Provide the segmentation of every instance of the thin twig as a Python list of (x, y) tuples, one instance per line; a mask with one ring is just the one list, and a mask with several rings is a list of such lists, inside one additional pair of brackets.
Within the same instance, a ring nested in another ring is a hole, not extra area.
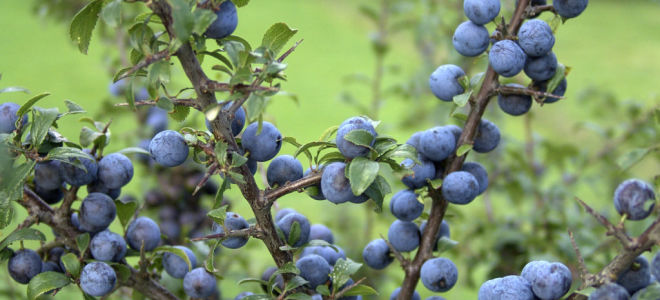
[(152, 64), (158, 61), (167, 58), (168, 60), (170, 56), (169, 49), (166, 49), (149, 56), (145, 57), (145, 59), (132, 67), (132, 68), (124, 73), (118, 80), (120, 80), (128, 77), (132, 74), (139, 70)]
[(320, 183), (322, 172), (316, 172), (311, 175), (295, 181), (286, 183), (286, 184), (278, 188), (269, 190), (265, 193), (264, 202), (261, 206), (270, 206), (276, 200), (281, 197), (285, 195), (296, 191), (301, 192), (304, 188)]
[(586, 212), (593, 216), (597, 221), (607, 229), (607, 235), (612, 235), (618, 239), (625, 248), (630, 248), (633, 243), (632, 239), (630, 238), (622, 227), (613, 225), (609, 220), (594, 210), (587, 204), (577, 197), (574, 199), (584, 208)]
[(495, 90), (496, 92), (501, 94), (508, 95), (526, 95), (536, 97), (538, 98), (543, 97), (548, 97), (555, 98), (564, 99), (564, 96), (555, 95), (548, 92), (544, 92), (527, 88), (521, 88), (509, 86), (501, 86)]
[(390, 242), (381, 235), (381, 238), (385, 241), (388, 246), (390, 250), (390, 251), (400, 263), (403, 268), (405, 269), (410, 265), (410, 261), (408, 259), (404, 258), (402, 254), (397, 250), (394, 247)]
[(367, 279), (364, 277), (356, 281), (352, 284), (346, 287), (332, 296), (332, 299), (341, 299), (344, 294), (353, 288), (357, 286)]
[(238, 230), (233, 230), (221, 233), (212, 234), (201, 237), (191, 239), (191, 241), (201, 241), (205, 240), (218, 239), (223, 240), (227, 238), (234, 237), (251, 237), (259, 239), (263, 239), (264, 235), (263, 231), (256, 226), (250, 226), (249, 228)]
[[(194, 108), (198, 110), (201, 110), (199, 105), (195, 102), (195, 99), (170, 99), (174, 105), (179, 106), (185, 106)], [(155, 106), (157, 105), (157, 101), (148, 100), (146, 101), (137, 101), (133, 104), (136, 106)], [(119, 103), (114, 105), (114, 106), (119, 107), (126, 107), (130, 105), (127, 103)]]
[(582, 282), (586, 282), (586, 280), (590, 275), (586, 267), (584, 259), (579, 248), (576, 243), (573, 232), (570, 230), (568, 230), (569, 237), (571, 241), (572, 246), (576, 254), (578, 261), (578, 268)]
[(281, 63), (282, 62), (292, 53), (293, 53), (298, 46), (302, 43), (304, 39), (302, 39), (298, 41), (290, 48), (277, 59), (277, 61)]

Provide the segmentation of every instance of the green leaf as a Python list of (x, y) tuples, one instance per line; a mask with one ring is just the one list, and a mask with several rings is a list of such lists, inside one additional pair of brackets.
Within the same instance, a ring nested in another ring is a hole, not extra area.
[(39, 296), (52, 290), (64, 287), (70, 283), (70, 279), (64, 274), (57, 272), (49, 271), (38, 274), (29, 281), (27, 288), (27, 299), (35, 299)]
[(205, 261), (205, 269), (209, 272), (213, 273), (216, 271), (214, 261), (215, 254), (215, 250), (220, 243), (221, 242), (219, 239), (214, 242), (212, 247), (210, 249), (207, 257)]
[(223, 141), (217, 141), (215, 146), (214, 151), (218, 160), (219, 165), (225, 165), (227, 154), (228, 144)]
[(265, 111), (267, 100), (266, 98), (256, 93), (251, 93), (246, 102), (246, 112), (249, 118), (248, 121), (252, 122), (256, 121), (259, 116)]
[(141, 154), (151, 156), (150, 152), (142, 148), (138, 147), (128, 147), (123, 149), (117, 152), (127, 155), (125, 154)]
[(271, 50), (275, 56), (278, 54), (282, 48), (289, 40), (292, 37), (297, 33), (298, 29), (291, 29), (287, 24), (283, 23), (276, 23), (271, 26), (266, 32), (263, 37), (261, 46), (263, 46)]
[(453, 102), (459, 107), (463, 107), (466, 105), (472, 94), (472, 90), (468, 90), (467, 92), (457, 95), (453, 97)]
[(34, 240), (45, 241), (46, 239), (44, 234), (38, 230), (31, 228), (21, 228), (23, 229), (18, 229), (9, 234), (7, 237), (0, 242), (0, 249), (4, 249), (11, 244), (16, 241), (25, 240)]
[(57, 108), (44, 109), (40, 108), (34, 108), (33, 113), (33, 122), (30, 128), (31, 142), (34, 148), (40, 146), (47, 134), (54, 121), (57, 119), (59, 113)]
[(293, 290), (303, 285), (309, 282), (303, 278), (299, 276), (295, 276), (295, 277), (288, 281), (286, 285), (285, 290), (289, 290), (287, 291)]
[(88, 233), (84, 233), (79, 235), (76, 237), (76, 242), (80, 253), (84, 253), (87, 249), (89, 245), (90, 239), (90, 234)]
[(4, 249), (0, 249), (0, 263), (1, 263), (8, 259), (13, 255), (13, 251), (11, 249), (7, 248), (2, 248)]
[(234, 168), (240, 167), (248, 161), (248, 158), (236, 152), (232, 152), (232, 158), (231, 167)]
[(320, 285), (316, 287), (317, 294), (318, 293), (322, 295), (329, 296), (330, 294), (330, 293), (329, 289), (327, 285)]
[(80, 263), (78, 259), (75, 254), (71, 253), (67, 253), (61, 257), (61, 260), (65, 268), (65, 270), (75, 278), (77, 278), (79, 274), (80, 270)]
[(626, 170), (638, 163), (647, 155), (650, 153), (653, 148), (643, 148), (641, 149), (635, 149), (621, 156), (617, 160), (617, 164), (622, 170)]
[(336, 133), (339, 127), (340, 126), (336, 125), (326, 129), (321, 136), (320, 135), (319, 141), (326, 141), (335, 133)]
[(361, 296), (377, 295), (379, 294), (376, 290), (369, 286), (362, 284), (358, 284), (360, 285), (355, 286), (343, 294), (345, 296), (352, 296), (363, 295)]
[(336, 262), (333, 271), (329, 274), (332, 281), (334, 290), (337, 291), (339, 287), (343, 286), (350, 278), (350, 276), (354, 274), (359, 270), (362, 265), (351, 260), (347, 258), (347, 259), (340, 258)]
[(382, 155), (382, 157), (387, 158), (401, 158), (405, 159), (407, 158), (412, 160), (416, 162), (417, 163), (421, 163), (418, 159), (418, 154), (417, 149), (412, 146), (413, 145), (405, 144), (401, 144), (392, 150)]
[(134, 215), (135, 212), (137, 208), (137, 203), (133, 202), (129, 202), (125, 203), (119, 200), (115, 200), (115, 203), (117, 212), (117, 216), (123, 228), (125, 228)]
[(316, 142), (311, 142), (303, 145), (298, 148), (294, 154), (294, 158), (295, 157), (302, 153), (306, 153), (307, 156), (311, 156), (311, 154), (309, 151), (310, 148), (323, 146), (332, 147), (337, 147), (334, 143), (322, 141), (314, 141)]
[(224, 221), (226, 216), (227, 206), (221, 206), (219, 207), (214, 209), (208, 212), (207, 214), (213, 221), (222, 226), (224, 226)]
[(219, 208), (222, 204), (224, 192), (228, 189), (230, 184), (230, 180), (226, 178), (224, 178), (222, 183), (215, 196), (214, 205), (213, 204), (213, 209)]
[(121, 263), (110, 263), (110, 265), (114, 270), (119, 280), (119, 282), (125, 282), (130, 277), (131, 273), (131, 271), (128, 266), (125, 265)]
[(344, 134), (344, 139), (356, 145), (371, 148), (371, 144), (375, 137), (368, 131), (363, 129), (358, 129), (348, 132), (345, 136)]
[[(9, 207), (8, 202), (12, 200), (17, 200), (22, 197), (25, 180), (32, 171), (36, 163), (35, 161), (30, 160), (16, 167), (12, 167), (7, 174), (2, 174), (3, 176), (2, 180), (0, 183), (0, 206)], [(9, 212), (6, 214), (2, 214), (3, 218), (0, 218), (3, 220), (2, 225), (5, 225), (4, 217), (10, 217)]]
[(298, 221), (294, 221), (291, 226), (287, 242), (288, 244), (293, 246), (294, 245), (299, 241), (301, 233), (301, 226)]
[(464, 91), (468, 91), (470, 87), (470, 79), (465, 75), (463, 76), (461, 76), (458, 80), (459, 83), (464, 90)]
[(231, 61), (234, 68), (238, 70), (241, 66), (241, 55), (245, 53), (246, 51), (244, 44), (236, 41), (228, 40), (223, 42), (224, 49), (228, 56)]
[(190, 107), (186, 106), (179, 105), (175, 105), (173, 111), (169, 113), (170, 117), (175, 120), (179, 122), (183, 122), (189, 114), (190, 110)]
[(102, 10), (100, 15), (103, 21), (107, 24), (112, 27), (117, 27), (121, 19), (121, 6), (122, 0), (113, 0), (108, 2)]
[[(272, 300), (273, 298), (271, 296), (259, 294), (257, 295), (250, 295), (241, 299), (245, 300)], [(290, 300), (290, 296), (286, 298)], [(236, 0), (231, 0), (234, 1), (238, 1)]]
[(384, 201), (385, 195), (391, 193), (391, 188), (383, 176), (378, 175), (374, 181), (364, 193), (366, 195), (376, 204), (375, 211), (379, 213), (382, 211), (382, 206)]
[(155, 249), (156, 252), (168, 252), (172, 253), (176, 255), (185, 261), (188, 266), (188, 271), (192, 270), (195, 266), (192, 265), (190, 260), (188, 256), (184, 250), (182, 249), (171, 246), (160, 246)]
[(174, 106), (172, 102), (169, 98), (165, 97), (159, 97), (158, 101), (156, 102), (157, 106), (158, 107), (168, 112), (173, 110)]
[(69, 29), (69, 32), (71, 40), (78, 45), (78, 49), (84, 54), (88, 54), (87, 53), (93, 30), (95, 28), (98, 18), (100, 12), (103, 7), (105, 0), (94, 0), (86, 5), (86, 6), (75, 15)]
[(28, 112), (33, 105), (40, 100), (50, 95), (50, 93), (43, 93), (29, 99), (25, 104), (22, 105), (16, 113), (16, 115), (21, 116)]
[(660, 299), (660, 285), (656, 282), (649, 285), (635, 294), (636, 295), (634, 299), (641, 300), (653, 300)]
[(471, 150), (473, 146), (470, 144), (462, 144), (456, 151), (456, 155), (459, 157), (464, 155)]
[(272, 274), (269, 283), (276, 278), (277, 275), (282, 274), (294, 274), (299, 276), (300, 272), (293, 262), (288, 262)]
[[(89, 159), (90, 155), (79, 149), (72, 147), (57, 147), (50, 150), (45, 158), (47, 160), (56, 160), (71, 164), (83, 166), (82, 169), (84, 169), (84, 167), (80, 162), (74, 159)], [(79, 164), (75, 164), (76, 161)]]
[(549, 81), (546, 90), (548, 93), (552, 93), (554, 91), (564, 78), (566, 74), (567, 70), (566, 66), (558, 62), (557, 69), (554, 75)]
[(87, 112), (80, 106), (74, 102), (70, 100), (65, 100), (65, 104), (68, 110), (68, 112), (62, 115), (74, 114), (85, 113)]
[(237, 7), (241, 7), (246, 6), (249, 2), (251, 0), (231, 0)]
[(348, 179), (349, 179), (352, 191), (354, 195), (361, 195), (373, 182), (378, 175), (379, 167), (379, 163), (368, 159), (364, 157), (357, 157), (351, 161), (349, 165)]
[(211, 24), (215, 21), (217, 17), (216, 13), (209, 9), (196, 9), (193, 13), (194, 18), (195, 22), (192, 30), (199, 35), (202, 35)]
[(438, 240), (437, 245), (438, 250), (436, 250), (440, 253), (442, 253), (451, 249), (458, 245), (458, 242), (450, 239), (446, 237), (443, 237)]
[[(153, 88), (156, 88), (162, 84), (166, 84), (170, 82), (170, 66), (168, 61), (160, 60), (150, 65), (147, 78), (147, 85)], [(170, 112), (172, 109), (170, 106), (169, 109), (165, 109)], [(159, 101), (164, 98), (167, 99), (166, 97), (160, 97)]]
[(21, 87), (5, 87), (7, 88), (0, 89), (0, 93), (18, 92), (23, 92), (27, 94), (29, 94), (29, 90), (26, 89)]
[(172, 27), (173, 27), (175, 36), (178, 41), (182, 43), (186, 43), (192, 33), (193, 29), (195, 25), (195, 21), (194, 16), (188, 3), (190, 1), (182, 0), (168, 0), (171, 6), (172, 16), (173, 22)]

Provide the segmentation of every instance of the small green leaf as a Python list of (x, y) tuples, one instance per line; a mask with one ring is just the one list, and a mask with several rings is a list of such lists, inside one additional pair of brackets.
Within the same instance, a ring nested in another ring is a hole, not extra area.
[(193, 14), (189, 5), (189, 1), (183, 0), (168, 0), (171, 6), (172, 16), (173, 22), (172, 27), (173, 27), (176, 39), (181, 43), (186, 43), (192, 33), (195, 24), (195, 20)]
[(173, 111), (169, 113), (169, 116), (176, 121), (181, 122), (182, 122), (186, 119), (189, 114), (190, 110), (190, 107), (186, 106), (179, 105), (175, 105)]
[(320, 135), (319, 141), (326, 141), (335, 133), (336, 133), (339, 127), (340, 126), (336, 125), (326, 129), (321, 136)]
[(99, 15), (104, 4), (105, 0), (94, 0), (88, 4), (75, 15), (69, 29), (69, 32), (71, 40), (78, 45), (78, 49), (84, 54), (88, 54), (87, 53), (93, 30), (95, 28)]
[(121, 6), (122, 0), (112, 0), (107, 3), (101, 12), (101, 17), (103, 21), (107, 24), (112, 27), (117, 27), (121, 19)]
[(301, 232), (301, 228), (300, 224), (296, 221), (294, 221), (291, 226), (290, 229), (288, 238), (287, 243), (292, 246), (296, 244), (300, 239)]
[(465, 75), (463, 76), (461, 76), (458, 80), (459, 83), (464, 90), (464, 91), (468, 91), (470, 87), (470, 79)]
[(379, 294), (376, 290), (369, 286), (362, 284), (358, 284), (360, 285), (355, 286), (343, 294), (345, 296), (352, 296), (363, 295), (361, 296), (377, 295)]
[(352, 191), (354, 195), (361, 195), (373, 182), (378, 175), (379, 167), (379, 163), (368, 159), (364, 157), (357, 157), (351, 161), (349, 165), (349, 174), (348, 178), (351, 186)]
[(472, 94), (472, 90), (468, 90), (467, 92), (457, 95), (453, 97), (453, 102), (459, 107), (463, 107), (466, 105)]
[(226, 215), (227, 206), (221, 206), (219, 207), (214, 209), (208, 212), (207, 214), (213, 221), (222, 226), (224, 226), (224, 222)]
[(40, 146), (47, 134), (54, 121), (57, 119), (59, 113), (57, 108), (44, 109), (40, 108), (33, 108), (33, 121), (32, 125), (30, 129), (31, 140), (31, 144), (35, 147)]
[(558, 62), (557, 69), (554, 75), (548, 82), (546, 90), (548, 93), (552, 93), (557, 87), (559, 85), (566, 75), (567, 70), (566, 66)]
[(349, 132), (345, 135), (344, 134), (344, 139), (356, 145), (361, 146), (369, 147), (370, 148), (375, 137), (369, 132), (366, 130), (361, 129), (357, 129)]
[(214, 205), (213, 204), (213, 209), (215, 209), (219, 208), (222, 204), (224, 192), (228, 189), (230, 184), (230, 180), (226, 178), (224, 178), (222, 183), (215, 196)]
[(251, 0), (231, 0), (237, 7), (241, 7), (246, 6), (249, 2)]
[(43, 93), (29, 99), (25, 104), (22, 105), (16, 113), (16, 115), (21, 116), (28, 112), (32, 107), (35, 104), (40, 100), (50, 95), (50, 93)]
[(653, 300), (660, 299), (660, 285), (656, 282), (654, 282), (636, 293), (634, 299), (641, 300)]
[(193, 32), (199, 34), (197, 35), (202, 35), (211, 24), (215, 21), (217, 17), (216, 13), (209, 9), (196, 9), (193, 13), (195, 22), (193, 28)]
[(232, 63), (234, 69), (238, 69), (242, 66), (241, 61), (241, 55), (245, 55), (246, 50), (245, 46), (241, 43), (236, 41), (228, 40), (223, 42), (224, 49)]
[(65, 270), (75, 278), (77, 278), (79, 274), (80, 270), (80, 263), (78, 259), (75, 254), (71, 253), (67, 253), (61, 257), (61, 260), (65, 268)]
[(336, 262), (333, 271), (329, 274), (332, 281), (334, 290), (337, 291), (339, 287), (343, 286), (350, 278), (350, 276), (354, 274), (361, 268), (362, 264), (353, 261), (348, 259), (339, 258)]
[(29, 90), (26, 89), (21, 87), (5, 87), (7, 88), (0, 89), (0, 93), (18, 92), (23, 92), (27, 94), (29, 94)]
[(267, 100), (266, 98), (256, 93), (251, 93), (246, 102), (246, 112), (249, 118), (249, 121), (252, 122), (256, 121), (261, 114), (265, 111)]
[(376, 204), (375, 211), (379, 213), (382, 211), (382, 206), (384, 201), (385, 195), (391, 193), (391, 188), (388, 182), (382, 176), (378, 175), (374, 181), (364, 193), (366, 195)]
[(27, 299), (35, 299), (39, 296), (52, 290), (64, 287), (70, 283), (70, 279), (64, 274), (57, 272), (49, 271), (38, 274), (29, 281), (27, 288)]
[(320, 285), (316, 287), (316, 290), (319, 294), (327, 296), (331, 295), (329, 289), (327, 285)]
[(330, 147), (337, 147), (334, 143), (322, 141), (314, 141), (316, 142), (311, 142), (300, 146), (296, 151), (293, 156), (296, 157), (300, 154), (305, 152), (307, 156), (311, 156), (311, 154), (309, 151), (310, 148), (323, 146)]
[(128, 266), (125, 265), (121, 263), (110, 263), (110, 265), (114, 270), (119, 280), (119, 282), (124, 282), (129, 279), (130, 275), (131, 275), (131, 271)]
[(215, 254), (215, 250), (220, 243), (219, 239), (214, 242), (212, 247), (210, 248), (209, 253), (205, 261), (205, 268), (208, 272), (212, 273), (216, 271), (214, 261)]
[(653, 148), (643, 148), (641, 149), (635, 149), (621, 156), (617, 160), (617, 164), (622, 170), (626, 170), (641, 161), (644, 157), (650, 153)]
[[(12, 200), (19, 200), (23, 194), (23, 187), (26, 179), (34, 168), (36, 162), (32, 160), (28, 160), (28, 161), (15, 167), (11, 166), (6, 174), (2, 174), (3, 178), (0, 182), (0, 207), (4, 208), (7, 207), (12, 207), (7, 203)], [(0, 224), (5, 225), (6, 217), (10, 217), (11, 208), (4, 213), (0, 213), (0, 220), (4, 221), (0, 223)]]
[(303, 278), (299, 276), (295, 276), (295, 277), (288, 281), (286, 285), (285, 290), (289, 290), (287, 291), (293, 290), (309, 282)]
[(89, 159), (90, 155), (86, 153), (79, 149), (71, 147), (57, 147), (50, 150), (45, 158), (45, 159), (50, 160), (56, 160), (61, 161), (66, 163), (70, 163), (77, 158), (78, 159)]
[(223, 141), (217, 141), (215, 146), (214, 151), (218, 160), (219, 165), (224, 165), (226, 161), (227, 155), (228, 144)]
[(23, 229), (18, 229), (9, 234), (7, 237), (0, 242), (0, 249), (4, 249), (12, 243), (16, 241), (25, 240), (34, 240), (45, 241), (46, 239), (44, 234), (38, 230), (31, 228), (21, 228)]
[(473, 146), (470, 144), (462, 144), (456, 151), (456, 155), (459, 156), (459, 157), (464, 155), (471, 150)]
[(164, 110), (169, 112), (173, 110), (174, 108), (173, 102), (168, 98), (166, 97), (159, 97), (158, 101), (156, 102), (157, 106), (158, 107)]
[(135, 212), (137, 208), (137, 203), (133, 202), (129, 202), (125, 203), (119, 200), (115, 200), (115, 203), (117, 212), (117, 216), (123, 228), (125, 228), (134, 215)]
[(65, 104), (68, 110), (68, 112), (62, 115), (74, 114), (85, 113), (87, 112), (80, 106), (74, 102), (70, 100), (65, 100)]
[(289, 40), (292, 37), (297, 33), (298, 29), (291, 29), (287, 24), (283, 23), (276, 23), (271, 26), (266, 32), (263, 37), (261, 46), (263, 46), (271, 50), (276, 56), (284, 46)]
[(80, 253), (84, 253), (87, 249), (89, 245), (90, 240), (90, 236), (89, 233), (85, 233), (78, 235), (76, 238), (76, 242)]
[(442, 253), (451, 249), (458, 245), (458, 242), (450, 239), (446, 237), (443, 237), (438, 240), (437, 245), (438, 250), (436, 250), (440, 253)]
[(422, 163), (418, 161), (418, 154), (417, 149), (412, 146), (413, 145), (405, 144), (401, 144), (392, 150), (383, 154), (382, 157), (389, 158), (401, 158), (405, 159), (407, 158), (412, 160), (418, 163)]

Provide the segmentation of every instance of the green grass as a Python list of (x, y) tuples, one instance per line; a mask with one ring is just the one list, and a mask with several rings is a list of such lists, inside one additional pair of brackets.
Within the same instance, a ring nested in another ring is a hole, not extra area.
[[(240, 24), (236, 33), (257, 46), (264, 31), (274, 22), (285, 22), (300, 31), (294, 38), (305, 40), (288, 59), (287, 82), (283, 84), (284, 89), (299, 96), (299, 105), (283, 96), (273, 98), (266, 119), (275, 122), (285, 136), (293, 136), (302, 142), (314, 140), (327, 128), (355, 114), (353, 109), (338, 100), (339, 91), (347, 89), (343, 76), (357, 72), (371, 74), (374, 64), (367, 35), (373, 28), (359, 15), (355, 1), (282, 1), (256, 1), (239, 11)], [(600, 1), (592, 1), (584, 14), (560, 27), (554, 51), (561, 62), (571, 67), (567, 99), (557, 104), (534, 108), (535, 117), (534, 126), (541, 136), (558, 140), (572, 134), (574, 121), (585, 115), (580, 102), (572, 100), (584, 87), (595, 86), (612, 92), (622, 99), (634, 98), (648, 105), (657, 105), (657, 80), (660, 76), (660, 38), (657, 34), (659, 5), (652, 1)], [(30, 11), (30, 1), (0, 1), (0, 54), (1, 87), (20, 86), (28, 88), (34, 94), (48, 91), (52, 95), (39, 103), (43, 106), (62, 106), (63, 100), (70, 99), (82, 105), (103, 121), (108, 121), (99, 110), (102, 100), (108, 98), (107, 86), (110, 81), (107, 58), (117, 56), (97, 39), (93, 39), (88, 56), (80, 54), (68, 38), (66, 25), (47, 19), (39, 19)], [(295, 206), (315, 223), (325, 223), (341, 232), (337, 240), (352, 258), (359, 261), (362, 248), (367, 241), (354, 236), (361, 236), (363, 228), (346, 228), (351, 224), (359, 224), (365, 217), (364, 209), (356, 206), (339, 206), (310, 200), (305, 195), (292, 194), (279, 201), (279, 207)], [(272, 263), (259, 241), (250, 241), (245, 249), (237, 250), (222, 249), (221, 261), (236, 260), (226, 272), (227, 277), (219, 284), (225, 298), (231, 298), (242, 288), (255, 289), (254, 284), (239, 288), (235, 281), (248, 276), (257, 277), (265, 266)], [(399, 34), (392, 37), (393, 45), (386, 64), (402, 66), (401, 75), (385, 77), (386, 87), (401, 80), (416, 70), (419, 63), (409, 35)], [(396, 128), (402, 112), (409, 109), (410, 102), (398, 101), (393, 96), (381, 113), (385, 133), (405, 141), (411, 130)], [(134, 144), (135, 119), (127, 116), (114, 118), (112, 129), (115, 133), (110, 151)], [(508, 118), (497, 124), (514, 141), (522, 139), (522, 119)], [(389, 294), (401, 280), (402, 274), (395, 265), (384, 274), (389, 283), (382, 290), (383, 294)], [(462, 277), (455, 289), (445, 295), (451, 299), (475, 299), (476, 291), (461, 285)], [(137, 170), (136, 178), (123, 192), (141, 195), (144, 186), (153, 186), (154, 182), (140, 178), (141, 170)], [(377, 225), (370, 239), (386, 233), (389, 222), (393, 219), (388, 212), (377, 216)], [(236, 211), (250, 219), (251, 213), (234, 188), (229, 195), (235, 202)], [(63, 126), (62, 132), (76, 142), (82, 123), (72, 122)], [(0, 94), (0, 101), (25, 102), (30, 96), (21, 94)], [(188, 83), (175, 62), (172, 76), (178, 87)], [(484, 207), (480, 201), (476, 201), (463, 212), (483, 216)], [(355, 96), (366, 103), (371, 96), (366, 90), (357, 89)], [(25, 287), (10, 283), (1, 287), (23, 292)], [(581, 132), (581, 136), (588, 140), (598, 140), (592, 134)], [(79, 297), (74, 288), (67, 288), (64, 294)], [(610, 190), (591, 193), (598, 196), (609, 196)], [(427, 101), (434, 101), (448, 110), (450, 106), (429, 97)], [(283, 153), (293, 153), (292, 146), (284, 146)], [(453, 234), (460, 233), (460, 223), (453, 226)], [(419, 123), (417, 129), (428, 128), (433, 124)], [(489, 116), (502, 115), (495, 109), (490, 109)], [(201, 116), (193, 113), (193, 117), (201, 126)], [(430, 294), (419, 284), (418, 290), (424, 295)], [(26, 214), (18, 209), (17, 222)], [(654, 166), (647, 167), (639, 170), (647, 174)], [(449, 252), (448, 257), (457, 257), (461, 253)], [(6, 283), (11, 281), (6, 275), (0, 275)], [(39, 226), (45, 232), (50, 232), (46, 227)], [(15, 227), (10, 225), (3, 234)], [(453, 235), (459, 241), (464, 237)], [(485, 278), (475, 278), (476, 283)]]

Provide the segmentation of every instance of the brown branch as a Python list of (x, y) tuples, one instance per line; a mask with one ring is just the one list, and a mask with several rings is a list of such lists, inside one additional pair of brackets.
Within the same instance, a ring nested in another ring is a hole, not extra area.
[(227, 232), (221, 233), (212, 234), (201, 237), (191, 239), (191, 241), (200, 241), (214, 239), (224, 240), (224, 239), (232, 237), (251, 237), (259, 239), (263, 239), (264, 235), (263, 231), (256, 226), (250, 226), (249, 228), (238, 230), (232, 230)]
[(586, 282), (586, 280), (590, 274), (587, 269), (585, 263), (585, 262), (580, 250), (575, 241), (575, 239), (572, 231), (568, 230), (569, 237), (573, 248), (576, 254), (578, 261), (578, 268), (580, 277), (582, 281), (582, 282)]
[(586, 212), (593, 216), (599, 223), (607, 229), (607, 235), (612, 235), (618, 239), (626, 250), (634, 246), (633, 240), (628, 236), (623, 227), (622, 224), (616, 226), (612, 224), (609, 220), (594, 210), (588, 205), (579, 198), (575, 197), (575, 200), (584, 208)]
[[(448, 206), (448, 202), (443, 198), (439, 189), (437, 190), (429, 186), (429, 195), (432, 199), (431, 212), (421, 239), (419, 248), (413, 261), (404, 269), (405, 275), (398, 298), (400, 300), (411, 299), (420, 277), (420, 272), (422, 264), (427, 260), (432, 257), (432, 251), (433, 245)], [(498, 76), (489, 64), (482, 84), (478, 94), (470, 98), (471, 109), (461, 135), (457, 143), (456, 149), (464, 144), (472, 144), (482, 117), (491, 98), (495, 93), (498, 86)], [(520, 0), (512, 18), (508, 25), (507, 32), (510, 34), (516, 34), (524, 21), (525, 9), (528, 6), (529, 0)], [(450, 173), (461, 169), (468, 153), (458, 157), (454, 154), (449, 157), (445, 168), (445, 176)]]
[(332, 296), (332, 299), (341, 299), (343, 295), (351, 289), (357, 286), (367, 279), (364, 277), (356, 281), (352, 284), (346, 287)]
[(539, 5), (535, 6), (528, 6), (525, 10), (525, 16), (526, 18), (530, 17), (534, 17), (541, 13), (542, 12), (546, 11), (550, 11), (554, 12), (554, 8), (553, 5)]
[[(170, 99), (174, 105), (191, 107), (197, 109), (197, 110), (201, 110), (199, 105), (195, 102), (195, 99)], [(148, 100), (146, 101), (138, 101), (133, 104), (136, 106), (153, 106), (157, 105), (157, 101)], [(113, 105), (116, 107), (126, 107), (130, 105), (127, 103), (120, 103)]]
[[(285, 245), (277, 234), (269, 206), (264, 207), (259, 204), (264, 202), (264, 193), (258, 187), (246, 164), (238, 168), (246, 182), (237, 184), (243, 196), (249, 204), (255, 216), (256, 222), (265, 235), (263, 241), (278, 267), (280, 267), (294, 259), (290, 252), (280, 250), (280, 247)], [(213, 90), (208, 87), (212, 82), (206, 75), (189, 43), (185, 43), (177, 50), (176, 55), (186, 75), (193, 86), (197, 95), (197, 102), (203, 111), (218, 104)], [(229, 144), (229, 151), (240, 152), (230, 128), (230, 114), (222, 114), (210, 122), (212, 132), (216, 140), (223, 140)], [(172, 25), (173, 23), (170, 4), (166, 1), (162, 0), (154, 0), (147, 4), (160, 18), (169, 36), (174, 40), (175, 34)]]
[(386, 243), (391, 252), (399, 262), (404, 269), (407, 268), (410, 263), (410, 261), (408, 259), (404, 258), (402, 254), (397, 250), (394, 247), (390, 242), (381, 235), (381, 237)]
[(543, 97), (549, 97), (563, 99), (565, 98), (562, 96), (555, 95), (551, 93), (539, 91), (527, 88), (521, 88), (509, 86), (501, 86), (494, 90), (498, 93), (506, 95), (526, 95), (534, 97), (535, 99)]
[(281, 63), (282, 62), (299, 46), (304, 40), (305, 39), (302, 39), (298, 41), (290, 48), (277, 59), (277, 61)]
[(226, 91), (234, 93), (235, 92), (250, 93), (256, 91), (278, 92), (280, 88), (261, 86), (257, 86), (241, 84), (235, 85), (233, 86), (227, 83), (212, 81), (208, 83), (207, 88), (214, 91)]
[(264, 198), (264, 202), (260, 205), (265, 206), (271, 206), (274, 201), (283, 196), (290, 193), (298, 191), (298, 192), (302, 192), (304, 188), (320, 183), (322, 172), (315, 172), (311, 175), (303, 178), (286, 184), (278, 188), (266, 191)]
[(170, 56), (169, 49), (166, 49), (159, 52), (157, 52), (152, 55), (150, 55), (146, 56), (144, 60), (135, 65), (129, 70), (123, 74), (122, 75), (118, 80), (120, 80), (128, 77), (132, 74), (145, 67), (149, 66), (149, 65), (158, 61), (167, 58), (168, 60)]

